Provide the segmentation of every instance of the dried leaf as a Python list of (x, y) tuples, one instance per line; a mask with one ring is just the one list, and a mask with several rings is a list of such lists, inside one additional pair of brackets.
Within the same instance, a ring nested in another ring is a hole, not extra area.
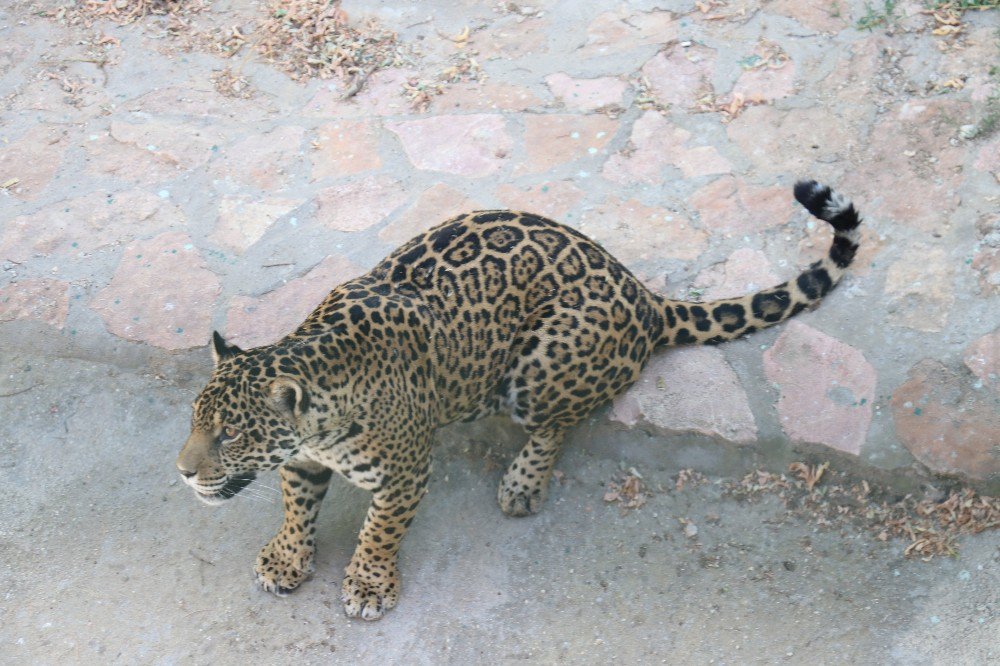
[(945, 25), (939, 27), (932, 30), (932, 34), (936, 36), (941, 36), (952, 35), (957, 34), (963, 30), (963, 26)]
[(789, 467), (789, 471), (795, 473), (805, 483), (808, 490), (811, 491), (820, 480), (830, 463), (825, 462), (819, 466), (811, 467), (804, 463), (792, 463)]

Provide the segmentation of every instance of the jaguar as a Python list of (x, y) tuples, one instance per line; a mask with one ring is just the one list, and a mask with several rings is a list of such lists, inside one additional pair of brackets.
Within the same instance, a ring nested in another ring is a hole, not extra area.
[(373, 495), (341, 587), (345, 614), (374, 621), (398, 603), (401, 587), (397, 561), (401, 542), (427, 489), (434, 431), (442, 425), (504, 413), (523, 426), (528, 439), (504, 472), (496, 494), (501, 511), (510, 516), (526, 516), (540, 511), (566, 431), (636, 381), (655, 348), (680, 345), (720, 343), (774, 325), (818, 303), (839, 281), (859, 249), (859, 213), (843, 196), (812, 180), (796, 183), (793, 195), (812, 215), (832, 225), (834, 236), (826, 254), (790, 281), (745, 296), (704, 302), (676, 300), (652, 292), (600, 245), (574, 229), (538, 215), (506, 210), (477, 211), (450, 219), (408, 241), (364, 275), (334, 288), (298, 328), (274, 344), (243, 350), (214, 332), (210, 344), (215, 368), (193, 405), (191, 432), (175, 463), (182, 477), (204, 502), (219, 503), (234, 497), (262, 471), (278, 470), (285, 518), (277, 534), (260, 550), (254, 569), (260, 586), (280, 596), (298, 588), (313, 570), (317, 514), (334, 472)]

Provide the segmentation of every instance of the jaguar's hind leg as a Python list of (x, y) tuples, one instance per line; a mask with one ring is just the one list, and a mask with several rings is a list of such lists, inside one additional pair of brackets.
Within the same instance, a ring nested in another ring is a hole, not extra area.
[[(518, 353), (505, 378), (507, 406), (513, 419), (524, 426), (529, 435), (528, 441), (507, 469), (498, 489), (498, 500), (501, 508), (507, 515), (522, 516), (537, 513), (544, 502), (550, 478), (566, 432), (598, 406), (608, 401), (635, 380), (650, 351), (645, 336), (629, 331), (629, 340), (622, 340), (613, 333), (601, 331), (598, 325), (588, 336), (581, 332), (580, 321), (574, 312), (555, 312), (539, 321), (540, 334), (530, 332), (518, 346)], [(587, 311), (597, 321), (602, 314), (611, 319), (611, 312), (603, 313), (596, 305)]]
[(536, 513), (541, 509), (547, 494), (548, 485), (564, 436), (564, 430), (549, 430), (530, 431), (528, 441), (510, 464), (501, 481), (498, 491), (498, 500), (501, 510), (506, 514), (512, 516), (524, 516)]

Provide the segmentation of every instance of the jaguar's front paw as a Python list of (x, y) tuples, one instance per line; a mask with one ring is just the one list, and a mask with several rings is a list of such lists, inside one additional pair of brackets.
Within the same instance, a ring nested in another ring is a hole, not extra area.
[(547, 493), (547, 484), (534, 480), (525, 480), (518, 475), (516, 469), (506, 473), (499, 486), (497, 497), (500, 508), (506, 515), (514, 517), (522, 517), (538, 513), (544, 504)]
[(389, 610), (395, 607), (398, 601), (400, 587), (398, 575), (394, 570), (391, 574), (368, 578), (363, 578), (355, 574), (347, 574), (343, 580), (341, 600), (348, 617), (359, 617), (370, 621), (379, 619)]
[(302, 547), (296, 548), (279, 534), (261, 550), (257, 558), (254, 569), (258, 583), (264, 590), (280, 596), (286, 595), (301, 585), (313, 571), (314, 548)]

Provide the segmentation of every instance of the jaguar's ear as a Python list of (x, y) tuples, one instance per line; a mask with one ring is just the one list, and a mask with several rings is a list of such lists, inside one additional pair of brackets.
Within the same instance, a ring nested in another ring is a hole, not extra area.
[(293, 421), (299, 418), (308, 411), (310, 404), (310, 398), (308, 392), (294, 379), (287, 376), (280, 376), (272, 381), (268, 389), (268, 402), (289, 421)]
[(217, 331), (213, 331), (212, 341), (210, 346), (215, 367), (223, 360), (233, 357), (244, 352), (238, 346), (229, 344), (225, 340)]

